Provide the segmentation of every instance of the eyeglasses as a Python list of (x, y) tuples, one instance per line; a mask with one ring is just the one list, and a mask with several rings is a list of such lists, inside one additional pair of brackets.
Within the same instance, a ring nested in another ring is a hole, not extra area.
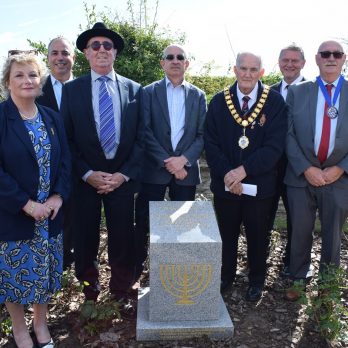
[(318, 52), (321, 56), (321, 58), (325, 58), (326, 59), (330, 57), (332, 54), (335, 59), (341, 59), (343, 57), (344, 53), (345, 52), (335, 51), (334, 52), (328, 51), (321, 51), (323, 52)]
[(93, 41), (89, 46), (88, 44), (87, 48), (91, 47), (92, 49), (92, 50), (96, 51), (100, 50), (101, 46), (103, 46), (106, 51), (110, 51), (113, 47), (113, 44), (111, 42), (107, 41), (100, 42), (98, 41)]
[(29, 54), (38, 55), (38, 51), (36, 50), (9, 50), (8, 53), (8, 57), (15, 55), (24, 54)]
[(170, 54), (166, 54), (168, 55), (164, 56), (164, 59), (167, 60), (171, 61), (175, 59), (175, 56), (177, 60), (181, 61), (185, 60), (185, 56), (182, 54), (176, 54), (178, 55)]

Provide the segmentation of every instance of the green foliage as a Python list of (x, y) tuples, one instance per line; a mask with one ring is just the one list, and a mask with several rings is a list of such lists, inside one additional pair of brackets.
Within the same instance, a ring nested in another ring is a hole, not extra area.
[(70, 303), (70, 300), (76, 292), (81, 293), (83, 289), (83, 285), (80, 284), (76, 279), (74, 275), (74, 273), (69, 267), (67, 270), (63, 272), (61, 281), (62, 287), (54, 296), (54, 298), (60, 305), (65, 307), (68, 308)]
[(0, 323), (0, 333), (4, 335), (5, 336), (9, 336), (11, 334), (12, 330), (12, 322), (10, 317), (9, 316), (7, 317), (2, 319)]
[[(139, 12), (135, 11), (135, 6), (132, 1), (128, 1), (129, 19), (121, 19), (117, 13), (109, 9), (97, 13), (95, 4), (90, 8), (84, 3), (84, 9), (87, 22), (87, 26), (83, 29), (80, 24), (81, 32), (91, 28), (97, 21), (101, 21), (105, 23), (107, 27), (119, 33), (124, 39), (125, 43), (125, 47), (116, 60), (114, 66), (116, 71), (120, 74), (136, 81), (144, 85), (148, 84), (163, 77), (163, 72), (159, 63), (162, 53), (166, 46), (173, 42), (183, 44), (185, 40), (185, 35), (181, 33), (171, 33), (169, 29), (161, 29), (157, 28), (155, 17), (151, 21), (149, 18), (149, 12), (148, 5), (146, 0), (139, 0), (140, 8)], [(76, 58), (73, 70), (73, 74), (77, 77), (86, 73), (90, 70), (89, 65), (83, 53), (76, 50)], [(35, 48), (46, 57), (47, 54), (47, 46), (41, 42), (37, 43), (28, 40), (31, 46)], [(158, 0), (155, 4), (157, 13)]]
[(262, 82), (267, 85), (270, 86), (278, 82), (282, 79), (282, 75), (279, 73), (271, 73), (268, 75), (264, 75), (261, 79)]
[(92, 336), (96, 334), (100, 331), (100, 327), (103, 327), (107, 321), (111, 321), (115, 319), (121, 319), (120, 308), (119, 303), (111, 298), (101, 298), (100, 302), (96, 303), (90, 300), (84, 302), (80, 307), (80, 318), (83, 324), (84, 328), (88, 335)]
[(348, 343), (348, 326), (346, 320), (348, 313), (347, 309), (344, 306), (342, 296), (343, 291), (347, 289), (346, 271), (333, 265), (328, 265), (324, 271), (319, 274), (319, 278), (313, 289), (313, 293), (308, 300), (303, 292), (299, 302), (307, 305), (306, 312), (315, 323), (317, 326), (321, 336), (330, 341), (338, 339)]
[(234, 77), (222, 76), (210, 76), (206, 75), (194, 76), (188, 75), (186, 78), (187, 80), (201, 89), (206, 93), (208, 103), (209, 103), (211, 99), (217, 92), (221, 91), (225, 87), (230, 85), (234, 83), (235, 78)]

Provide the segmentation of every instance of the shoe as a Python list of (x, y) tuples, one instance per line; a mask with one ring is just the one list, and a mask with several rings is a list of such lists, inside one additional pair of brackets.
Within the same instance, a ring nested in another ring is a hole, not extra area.
[(293, 282), (292, 286), (287, 289), (284, 296), (285, 299), (293, 302), (298, 300), (306, 291), (306, 280), (304, 279), (298, 279)]
[(280, 277), (283, 279), (291, 278), (290, 277), (290, 271), (289, 266), (285, 265), (283, 269), (280, 273)]
[(246, 293), (245, 297), (246, 301), (253, 302), (255, 302), (259, 300), (262, 296), (263, 287), (257, 286), (249, 286), (249, 287)]
[(52, 337), (49, 342), (45, 343), (42, 343), (38, 342), (37, 344), (37, 348), (54, 348), (54, 343)]
[(221, 280), (220, 289), (220, 293), (223, 294), (227, 292), (232, 286), (234, 280), (228, 279), (224, 280)]
[(287, 301), (294, 302), (298, 300), (301, 296), (301, 295), (300, 291), (296, 290), (292, 288), (290, 288), (286, 290), (284, 297)]
[(33, 348), (54, 348), (54, 343), (52, 337), (51, 337), (49, 342), (44, 343), (40, 343), (37, 338), (34, 327), (34, 322), (32, 322), (32, 331), (34, 338), (34, 343)]

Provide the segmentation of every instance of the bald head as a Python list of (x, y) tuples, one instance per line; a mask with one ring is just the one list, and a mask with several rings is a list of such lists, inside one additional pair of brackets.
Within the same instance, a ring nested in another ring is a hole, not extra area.
[(322, 42), (318, 48), (318, 52), (315, 57), (322, 79), (327, 83), (333, 83), (340, 75), (344, 64), (346, 59), (346, 55), (344, 53), (342, 45), (339, 42), (332, 40)]

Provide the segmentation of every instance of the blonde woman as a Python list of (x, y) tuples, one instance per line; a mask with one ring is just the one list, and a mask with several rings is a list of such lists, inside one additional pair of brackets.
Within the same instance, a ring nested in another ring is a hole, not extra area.
[[(52, 295), (61, 287), (62, 261), (62, 204), (68, 197), (70, 185), (70, 159), (62, 121), (57, 113), (50, 109), (36, 104), (34, 99), (40, 94), (46, 75), (46, 69), (38, 57), (32, 54), (17, 54), (9, 57), (5, 63), (1, 82), (8, 99), (0, 104), (0, 219), (1, 223), (0, 238), (0, 303), (4, 303), (11, 316), (14, 338), (18, 348), (53, 348), (54, 344), (47, 325), (47, 305)], [(33, 326), (36, 338), (34, 343), (26, 326), (24, 308), (28, 303), (33, 305)]]

